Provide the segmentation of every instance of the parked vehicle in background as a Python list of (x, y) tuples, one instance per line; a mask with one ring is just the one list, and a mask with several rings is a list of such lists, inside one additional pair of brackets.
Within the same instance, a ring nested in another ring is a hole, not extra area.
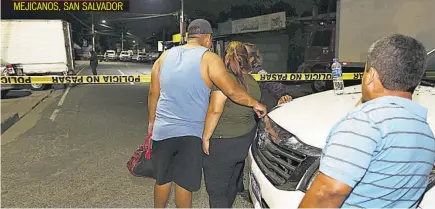
[(116, 61), (117, 59), (116, 53), (115, 50), (107, 50), (104, 55), (104, 61), (108, 62), (109, 61)]
[(122, 61), (131, 61), (132, 57), (132, 55), (127, 51), (121, 51), (120, 55), (119, 56), (119, 60)]
[[(71, 72), (74, 72), (74, 63), (73, 59), (74, 53), (72, 46), (71, 31), (70, 23), (62, 20), (22, 20), (15, 19), (11, 20), (1, 20), (1, 54), (2, 66), (11, 66), (7, 71), (2, 67), (2, 76), (20, 76), (24, 75), (31, 76), (45, 76), (66, 75)], [(43, 90), (51, 85), (45, 84), (31, 84), (22, 86), (19, 88), (29, 88), (33, 90)]]
[[(435, 14), (432, 10), (435, 6), (435, 2), (431, 0), (411, 1), (413, 0), (385, 0), (381, 2), (374, 0), (356, 1), (358, 0), (338, 0), (335, 18), (328, 17), (318, 20), (313, 21), (311, 25), (306, 29), (309, 31), (305, 54), (304, 63), (299, 67), (298, 72), (331, 73), (330, 66), (334, 57), (338, 58), (343, 67), (343, 73), (350, 72), (362, 72), (368, 51), (368, 48), (378, 39), (389, 35), (393, 32), (402, 34), (413, 37), (422, 42), (427, 48), (431, 48), (435, 47), (435, 41), (433, 37), (435, 33), (435, 28), (431, 20), (435, 19)], [(311, 83), (313, 92), (319, 92), (332, 89), (332, 81), (316, 81)], [(345, 84), (355, 84), (355, 82), (345, 80)], [(389, 4), (393, 6), (384, 6)]]
[(158, 52), (149, 52), (151, 53), (147, 53), (146, 56), (146, 62), (151, 63), (157, 60), (160, 55)]
[(137, 63), (138, 62), (142, 62), (146, 61), (146, 53), (141, 52), (139, 53), (138, 54), (136, 58)]
[[(276, 107), (265, 117), (259, 123), (256, 135), (248, 155), (248, 160), (250, 167), (250, 179), (249, 188), (250, 196), (256, 208), (297, 208), (299, 204), (318, 172), (321, 153), (325, 145), (331, 127), (348, 113), (356, 104), (361, 97), (361, 85), (345, 87), (345, 95), (335, 96), (333, 90), (318, 93), (296, 99), (289, 103)], [(413, 101), (420, 104), (428, 109), (427, 121), (433, 131), (435, 128), (435, 78), (435, 48), (428, 53), (427, 72), (420, 85), (413, 94)], [(421, 208), (432, 208), (435, 203), (435, 167), (429, 177), (429, 183), (424, 196), (419, 206)], [(323, 105), (317, 105), (320, 100)]]

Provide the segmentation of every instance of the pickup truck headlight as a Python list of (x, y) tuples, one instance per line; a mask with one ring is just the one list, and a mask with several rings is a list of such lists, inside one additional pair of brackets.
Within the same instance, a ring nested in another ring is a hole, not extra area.
[(297, 186), (307, 171), (320, 156), (321, 154), (321, 149), (305, 144), (294, 135), (281, 127), (267, 116), (260, 121), (255, 139), (251, 149), (252, 151), (253, 157), (262, 172), (274, 186), (279, 189), (293, 191), (297, 189)]

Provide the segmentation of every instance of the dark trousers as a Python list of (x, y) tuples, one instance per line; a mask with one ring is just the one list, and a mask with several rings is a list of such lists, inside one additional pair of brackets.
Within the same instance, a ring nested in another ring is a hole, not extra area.
[(240, 137), (224, 139), (210, 139), (210, 155), (205, 155), (203, 161), (203, 167), (206, 189), (209, 196), (209, 200), (210, 208), (231, 208), (235, 200), (237, 193), (237, 185), (244, 166), (245, 159), (247, 156), (249, 148), (255, 135), (254, 131), (246, 135)]
[(242, 168), (240, 172), (239, 177), (237, 181), (237, 192), (244, 192), (245, 188), (244, 187), (244, 173), (245, 161), (243, 161), (242, 166)]
[(97, 64), (92, 63), (90, 66), (92, 70), (93, 75), (97, 75)]
[(98, 67), (94, 66), (91, 66), (92, 71), (93, 75), (97, 75), (97, 71), (96, 68)]

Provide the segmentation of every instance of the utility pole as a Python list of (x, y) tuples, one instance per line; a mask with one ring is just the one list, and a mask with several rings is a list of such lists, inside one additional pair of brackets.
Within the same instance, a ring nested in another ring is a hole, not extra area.
[(92, 48), (95, 53), (95, 30), (94, 19), (94, 15), (92, 12)]
[(124, 49), (124, 26), (122, 26), (121, 42), (121, 51), (125, 50)]
[(185, 41), (184, 38), (185, 40), (184, 21), (184, 0), (181, 0), (181, 9), (180, 14), (181, 12), (180, 19), (180, 34), (181, 38), (180, 42), (182, 46), (183, 45)]

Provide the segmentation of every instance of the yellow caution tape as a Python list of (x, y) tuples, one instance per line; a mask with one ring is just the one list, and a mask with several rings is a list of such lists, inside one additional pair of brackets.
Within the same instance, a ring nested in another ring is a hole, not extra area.
[(148, 83), (152, 80), (150, 75), (99, 75), (95, 76), (1, 76), (1, 84), (104, 84), (104, 83), (108, 84), (113, 83), (113, 84), (122, 83)]
[[(258, 81), (311, 81), (328, 80), (332, 80), (332, 74), (330, 73), (271, 73), (269, 74), (253, 74), (253, 77)], [(363, 73), (343, 73), (343, 80), (361, 80), (362, 78)]]
[[(134, 83), (149, 83), (151, 80), (151, 75), (99, 75), (95, 76), (0, 76), (1, 84), (111, 84)], [(251, 74), (256, 80), (261, 82), (266, 81), (313, 81), (332, 80), (332, 76), (331, 73), (273, 73), (269, 74)], [(363, 73), (343, 73), (343, 80), (361, 80)], [(435, 77), (435, 75), (428, 75), (428, 77)]]

